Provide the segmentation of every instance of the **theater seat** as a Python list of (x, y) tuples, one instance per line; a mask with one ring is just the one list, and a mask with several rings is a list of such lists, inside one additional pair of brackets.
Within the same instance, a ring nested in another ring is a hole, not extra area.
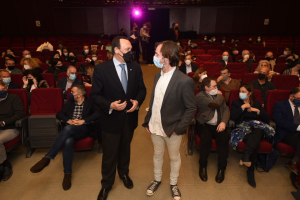
[(217, 49), (212, 49), (207, 51), (209, 52), (207, 54), (215, 56), (223, 54), (222, 53), (222, 51)]
[[(267, 154), (271, 153), (271, 152), (273, 148), (271, 144), (267, 141), (264, 139), (260, 142), (260, 146), (259, 153), (262, 154)], [(242, 141), (240, 141), (237, 146), (237, 151), (241, 153), (244, 152), (244, 151), (246, 147), (246, 143)]]
[(258, 73), (246, 73), (243, 75), (242, 84), (244, 83), (248, 83), (253, 81), (254, 80), (258, 79)]
[(22, 88), (23, 86), (23, 82), (22, 77), (23, 79), (23, 74), (10, 74), (11, 76), (11, 81), (17, 84)]
[(215, 60), (214, 56), (210, 55), (206, 55), (202, 54), (204, 55), (198, 55), (196, 59), (197, 62), (201, 64), (204, 64), (208, 62), (214, 62)]
[(272, 81), (275, 85), (275, 88), (279, 90), (290, 90), (295, 87), (299, 87), (299, 77), (295, 75), (274, 75), (272, 79)]
[(295, 149), (291, 146), (282, 142), (281, 142), (276, 145), (276, 149), (279, 151), (280, 155), (285, 156), (291, 157), (294, 156), (294, 155), (296, 151), (296, 149)]
[(44, 80), (46, 80), (50, 88), (54, 88), (56, 84), (55, 83), (54, 75), (51, 73), (43, 73), (41, 74)]
[(287, 64), (283, 63), (279, 63), (275, 65), (274, 70), (274, 71), (280, 73), (281, 75), (286, 68), (287, 66)]
[(229, 63), (228, 62), (227, 67), (230, 69), (231, 73), (239, 73), (241, 74), (248, 73), (247, 68), (247, 64), (245, 63)]
[(205, 50), (201, 49), (193, 49), (192, 51), (192, 55), (200, 55), (205, 54)]
[(217, 74), (219, 75), (220, 74), (220, 70), (223, 68), (223, 64), (222, 63), (214, 62), (212, 63), (205, 63), (203, 67), (207, 70), (207, 75), (210, 77), (214, 77), (216, 73)]
[(190, 72), (189, 71), (188, 76), (193, 79), (193, 77), (195, 73), (196, 72)]

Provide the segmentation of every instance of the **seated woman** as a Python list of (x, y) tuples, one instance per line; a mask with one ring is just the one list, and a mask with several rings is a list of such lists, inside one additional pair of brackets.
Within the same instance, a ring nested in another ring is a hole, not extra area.
[(52, 54), (49, 61), (48, 62), (50, 68), (53, 64), (53, 62), (54, 62), (58, 59), (60, 59), (60, 53), (57, 51), (56, 51), (53, 53)]
[(40, 67), (38, 63), (35, 59), (31, 58), (23, 58), (20, 63), (23, 67), (22, 71), (25, 72), (27, 70), (36, 70), (40, 72), (41, 73), (42, 73), (42, 69)]
[[(253, 126), (252, 129), (250, 127), (250, 132), (246, 132), (245, 127), (248, 128), (248, 123), (255, 123), (251, 120), (257, 120), (256, 123), (262, 124), (259, 120), (261, 120), (266, 123), (264, 126), (268, 126), (269, 120), (270, 122), (270, 117), (266, 111), (262, 107), (261, 103), (257, 100), (255, 100), (254, 89), (253, 85), (250, 83), (244, 83), (240, 87), (239, 99), (232, 102), (231, 113), (231, 118), (235, 123), (238, 128), (234, 129), (231, 135), (230, 144), (235, 150), (238, 141), (242, 141), (246, 143), (246, 147), (243, 155), (239, 163), (248, 167), (247, 175), (248, 179), (248, 183), (253, 187), (256, 187), (256, 184), (254, 176), (255, 164), (257, 156), (260, 146), (260, 142), (264, 137), (264, 131), (261, 127), (257, 126)], [(233, 138), (237, 135), (236, 133), (240, 134), (238, 138)]]
[[(87, 80), (86, 78), (85, 82), (83, 82), (84, 86), (92, 86), (92, 81), (93, 83), (92, 76), (93, 78), (94, 68), (96, 67), (92, 66), (88, 66), (86, 70), (87, 75), (86, 73)], [(96, 65), (103, 62), (104, 61), (99, 60), (95, 62), (95, 66)]]
[(41, 74), (38, 70), (34, 69), (35, 70), (27, 70), (23, 72), (23, 89), (26, 89), (27, 92), (31, 93), (31, 91), (37, 88), (49, 88), (49, 86), (46, 80), (44, 80)]
[(283, 72), (282, 74), (293, 75), (299, 76), (300, 78), (300, 74), (299, 72), (300, 68), (300, 64), (298, 63), (298, 59), (296, 59), (295, 55), (289, 55), (291, 56), (287, 57), (286, 62), (288, 64), (286, 68)]
[(62, 54), (60, 58), (66, 62), (69, 62), (69, 51), (67, 47), (63, 47), (61, 51), (62, 51)]
[(69, 52), (68, 57), (68, 62), (70, 62), (72, 66), (75, 66), (77, 62), (81, 62), (81, 60), (77, 59), (74, 53), (73, 52)]
[(199, 88), (201, 92), (201, 87), (200, 87), (202, 83), (202, 80), (207, 77), (207, 73), (206, 69), (203, 68), (199, 68), (195, 73), (193, 77), (194, 81), (194, 89), (195, 91)]
[(52, 73), (54, 75), (55, 81), (57, 81), (58, 75), (59, 73), (63, 72), (67, 72), (67, 70), (68, 66), (63, 65), (61, 60), (59, 59), (54, 59), (52, 63), (52, 64), (47, 71), (47, 73)]
[(261, 60), (259, 63), (257, 68), (256, 68), (254, 73), (259, 73), (260, 69), (263, 67), (268, 67), (270, 69), (268, 77), (268, 82), (269, 80), (269, 83), (274, 75), (278, 75), (281, 73), (274, 72), (274, 68), (272, 66), (269, 62), (270, 61), (265, 60)]

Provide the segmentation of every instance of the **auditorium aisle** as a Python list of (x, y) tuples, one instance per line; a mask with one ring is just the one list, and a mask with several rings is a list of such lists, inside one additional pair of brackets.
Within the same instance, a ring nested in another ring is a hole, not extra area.
[[(53, 200), (57, 199), (66, 200), (96, 200), (98, 194), (101, 188), (101, 166), (102, 154), (98, 154), (98, 144), (96, 143), (92, 151), (76, 152), (74, 155), (72, 181), (72, 188), (68, 191), (64, 191), (62, 187), (63, 173), (62, 152), (40, 173), (36, 174), (31, 173), (29, 169), (44, 156), (48, 149), (37, 149), (31, 158), (25, 158), (26, 148), (20, 147), (14, 151), (8, 156), (13, 166), (14, 173), (10, 180), (5, 182), (0, 182), (0, 200)], [(228, 164), (224, 182), (220, 184), (215, 182), (215, 176), (217, 172), (217, 157), (216, 153), (211, 153), (209, 159), (208, 168), (208, 182), (202, 182), (198, 176), (199, 166), (198, 162), (199, 154), (194, 146), (194, 156), (186, 156), (183, 144), (181, 147), (181, 154), (182, 164), (178, 184), (181, 191), (183, 200), (249, 200), (253, 199), (258, 200), (292, 200), (293, 198), (290, 192), (295, 190), (290, 183), (289, 175), (289, 171), (285, 166), (286, 158), (279, 158), (276, 164), (269, 173), (260, 173), (255, 171), (257, 186), (256, 190), (247, 184), (246, 167), (240, 167), (238, 163), (241, 156), (231, 149), (229, 155)], [(130, 171), (130, 176), (134, 183), (134, 188), (130, 190), (125, 188), (122, 181), (116, 176), (115, 183), (108, 197), (109, 200), (142, 200), (146, 199), (159, 200), (172, 200), (169, 184), (170, 167), (167, 149), (165, 153), (163, 171), (162, 183), (156, 194), (152, 197), (147, 197), (145, 193), (148, 186), (153, 179), (153, 147), (150, 136), (142, 126), (146, 113), (145, 109), (149, 106), (149, 104), (155, 73), (160, 70), (153, 65), (142, 65), (145, 84), (147, 88), (147, 97), (139, 112), (139, 125), (135, 132), (132, 143)]]

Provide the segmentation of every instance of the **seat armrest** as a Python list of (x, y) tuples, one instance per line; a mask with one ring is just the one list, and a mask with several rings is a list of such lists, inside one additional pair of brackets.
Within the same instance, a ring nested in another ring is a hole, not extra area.
[(275, 130), (276, 128), (276, 123), (272, 120), (270, 120), (270, 126), (274, 128)]
[(63, 122), (57, 119), (56, 120), (57, 125), (62, 125)]
[(15, 124), (16, 127), (18, 128), (22, 127), (23, 124), (27, 122), (28, 118), (28, 117), (29, 116), (25, 117), (16, 121)]

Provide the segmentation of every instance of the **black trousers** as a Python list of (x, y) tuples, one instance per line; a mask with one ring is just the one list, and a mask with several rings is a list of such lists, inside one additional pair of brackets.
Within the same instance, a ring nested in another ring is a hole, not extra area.
[(124, 175), (128, 175), (129, 171), (130, 157), (130, 146), (132, 139), (134, 131), (130, 131), (128, 124), (128, 119), (126, 116), (124, 128), (122, 132), (118, 134), (114, 134), (108, 133), (102, 131), (103, 158), (102, 159), (102, 178), (101, 183), (103, 189), (111, 189), (115, 179), (116, 172), (116, 168), (118, 169), (118, 173), (121, 178)]
[(148, 43), (145, 41), (141, 40), (142, 52), (142, 56), (144, 61), (146, 61), (147, 57), (147, 47)]
[(251, 167), (247, 168), (250, 170), (253, 170), (254, 172), (255, 167), (255, 163), (257, 159), (257, 157), (260, 147), (260, 142), (263, 138), (264, 136), (264, 132), (263, 130), (258, 128), (254, 128), (251, 133), (246, 135), (242, 141), (246, 143), (246, 147), (243, 155), (242, 160), (246, 162), (251, 162)]
[(226, 132), (225, 131), (219, 132), (216, 131), (217, 127), (217, 125), (211, 125), (206, 124), (202, 125), (197, 125), (197, 133), (201, 139), (200, 150), (200, 158), (199, 162), (201, 167), (207, 167), (207, 161), (210, 151), (212, 144), (212, 139), (215, 139), (217, 144), (218, 164), (218, 169), (221, 170), (225, 170), (227, 165), (228, 151), (229, 151), (228, 136)]
[(294, 162), (299, 162), (300, 145), (300, 135), (298, 134), (288, 134), (283, 138), (282, 142), (283, 142), (291, 146), (296, 149), (295, 155), (293, 161)]
[(135, 57), (135, 59), (139, 64), (139, 55), (140, 51), (139, 46), (139, 41), (134, 42), (136, 43), (132, 43), (132, 45)]

